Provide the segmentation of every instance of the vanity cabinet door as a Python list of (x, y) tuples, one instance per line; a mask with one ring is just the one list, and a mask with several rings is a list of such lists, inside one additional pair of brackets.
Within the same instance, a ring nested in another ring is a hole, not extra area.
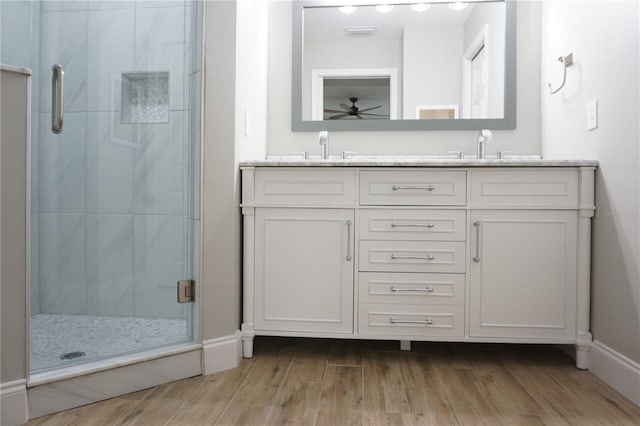
[(504, 338), (575, 340), (576, 322), (576, 267), (577, 215), (576, 211), (491, 210), (472, 212), (470, 230), (470, 336)]
[(291, 332), (296, 335), (319, 333), (353, 333), (354, 229), (354, 211), (350, 209), (317, 209), (257, 208), (256, 212), (255, 251), (255, 330)]

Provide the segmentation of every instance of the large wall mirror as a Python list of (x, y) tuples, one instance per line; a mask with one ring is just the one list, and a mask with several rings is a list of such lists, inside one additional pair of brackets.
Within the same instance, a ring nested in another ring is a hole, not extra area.
[(383, 1), (377, 5), (369, 1), (315, 0), (293, 0), (292, 131), (336, 130), (341, 131), (394, 130), (443, 130), (516, 129), (516, 0), (506, 0), (454, 2), (430, 1)]

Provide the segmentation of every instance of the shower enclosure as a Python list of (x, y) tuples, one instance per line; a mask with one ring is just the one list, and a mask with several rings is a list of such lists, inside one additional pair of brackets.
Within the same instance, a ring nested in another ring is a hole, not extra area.
[[(200, 86), (192, 83), (200, 65), (193, 58), (197, 39), (195, 4), (189, 1), (75, 1), (16, 1), (11, 7), (27, 4), (30, 9), (30, 38), (15, 43), (28, 44), (30, 66), (33, 70), (30, 188), (30, 369), (32, 374), (72, 365), (194, 341), (194, 304), (177, 302), (177, 281), (195, 279), (194, 228), (198, 228), (199, 177), (194, 173), (199, 163), (198, 107), (191, 94)], [(63, 119), (60, 133), (52, 131), (52, 117)], [(56, 87), (63, 86), (62, 101), (56, 103)], [(9, 52), (5, 48), (7, 37), (3, 34), (3, 62)], [(54, 79), (52, 68), (58, 64), (62, 69)], [(8, 9), (3, 5), (3, 26)]]

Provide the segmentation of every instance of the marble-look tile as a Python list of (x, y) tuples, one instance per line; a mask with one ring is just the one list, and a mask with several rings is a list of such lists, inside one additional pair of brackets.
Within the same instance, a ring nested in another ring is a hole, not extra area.
[(196, 350), (125, 366), (74, 378), (29, 388), (29, 413), (31, 418), (37, 417), (125, 394), (152, 387), (158, 385), (201, 374), (200, 350)]
[(40, 117), (39, 160), (39, 196), (38, 205), (40, 213), (85, 213), (85, 185), (86, 125), (86, 113), (66, 113), (63, 133), (56, 135), (50, 131), (50, 114), (42, 113)]
[(191, 56), (192, 61), (191, 70), (191, 74), (202, 70), (203, 48), (203, 25), (204, 7), (205, 1), (193, 1), (191, 9), (192, 22), (190, 30), (191, 34), (191, 40), (190, 40), (193, 52)]
[(135, 306), (134, 308), (136, 317), (149, 318), (157, 318), (184, 319), (189, 317), (189, 313), (192, 308), (192, 304), (180, 304), (177, 302), (176, 289), (176, 281), (171, 288), (149, 288), (135, 289)]
[(40, 126), (40, 115), (38, 111), (32, 109), (31, 121), (30, 148), (30, 170), (29, 183), (30, 187), (28, 189), (30, 197), (30, 205), (31, 213), (37, 213), (39, 209), (39, 141), (40, 136), (39, 132)]
[(31, 67), (33, 72), (31, 82), (31, 103), (32, 101), (31, 109), (35, 111), (40, 111), (40, 80), (39, 76), (40, 68), (40, 39), (41, 17), (40, 10), (35, 8), (34, 3), (40, 3), (38, 2), (31, 2), (32, 6), (31, 23)]
[(135, 143), (135, 126), (130, 124), (121, 124), (119, 112), (88, 112), (87, 120), (87, 213), (133, 213), (133, 168), (137, 147)]
[(94, 315), (129, 316), (133, 314), (133, 215), (100, 215), (88, 214), (87, 219), (86, 249), (87, 303), (87, 313)]
[(0, 63), (32, 68), (31, 53), (33, 48), (31, 37), (31, 22), (33, 9), (31, 8), (30, 4), (19, 1), (2, 1), (0, 4), (0, 29), (1, 33), (0, 56)]
[[(201, 233), (202, 225), (200, 220), (191, 220), (191, 240), (192, 254), (190, 260), (192, 267), (191, 266), (192, 279), (195, 280), (196, 286), (196, 295), (201, 294), (202, 284), (201, 268), (202, 264), (201, 237)], [(201, 336), (201, 326), (200, 321), (192, 321), (193, 327), (192, 332), (193, 336)], [(191, 314), (193, 319), (201, 317), (199, 311), (201, 304), (192, 304), (191, 306), (193, 311)]]
[(76, 11), (87, 10), (89, 2), (93, 2), (93, 0), (41, 0), (41, 10), (48, 12), (61, 12)]
[(135, 9), (135, 1), (133, 0), (126, 1), (110, 0), (90, 0), (88, 3), (88, 10), (97, 10), (116, 9), (120, 10), (129, 9)]
[(88, 58), (87, 23), (88, 14), (87, 10), (67, 12), (41, 12), (41, 31), (43, 35), (40, 48), (41, 53), (40, 70), (40, 111), (51, 112), (51, 69), (54, 64), (61, 64), (64, 69), (64, 101), (65, 113), (71, 112), (86, 111), (87, 105), (87, 76)]
[[(190, 217), (194, 219), (200, 219), (201, 187), (201, 140), (202, 136), (201, 129), (202, 119), (201, 121), (202, 81), (202, 74), (200, 71), (191, 75), (191, 90), (193, 94), (189, 113), (190, 123), (190, 136), (188, 140), (188, 144), (191, 152), (191, 186), (188, 192), (191, 192), (191, 208)], [(189, 148), (186, 152), (189, 153)]]
[(135, 10), (130, 8), (121, 10), (98, 10), (89, 12), (88, 21), (88, 48), (87, 105), (88, 111), (121, 111), (122, 73), (134, 69), (134, 42)]
[(30, 314), (33, 315), (40, 313), (40, 301), (39, 258), (39, 215), (32, 213), (30, 216), (30, 245), (29, 249), (30, 255), (29, 260), (29, 284), (30, 306)]
[(151, 7), (136, 9), (135, 58), (135, 66), (137, 71), (169, 71), (170, 85), (170, 110), (182, 110), (184, 106), (184, 84), (185, 12), (185, 7)]
[(169, 123), (147, 124), (138, 124), (136, 139), (139, 148), (136, 152), (134, 167), (134, 210), (136, 214), (186, 214), (186, 207), (183, 200), (184, 188), (185, 149), (187, 145), (183, 135), (184, 117), (184, 112), (171, 112)]
[(85, 216), (76, 214), (40, 214), (39, 221), (39, 249), (40, 291), (40, 311), (44, 313), (59, 313), (78, 314), (86, 312), (85, 238)]
[(157, 8), (178, 7), (182, 7), (186, 4), (184, 0), (136, 0), (136, 8)]
[[(193, 61), (193, 50), (192, 33), (191, 29), (193, 25), (192, 7), (185, 7), (184, 16), (185, 20), (184, 27), (184, 39), (183, 62), (183, 71), (182, 94), (183, 98), (182, 105), (185, 110), (190, 107), (192, 92), (190, 87)], [(186, 5), (190, 5), (189, 1)]]
[(181, 216), (175, 215), (135, 215), (134, 232), (135, 285), (136, 289), (149, 288), (170, 288), (174, 290), (177, 281), (184, 278), (188, 253), (186, 243), (185, 232), (187, 224), (185, 219)]

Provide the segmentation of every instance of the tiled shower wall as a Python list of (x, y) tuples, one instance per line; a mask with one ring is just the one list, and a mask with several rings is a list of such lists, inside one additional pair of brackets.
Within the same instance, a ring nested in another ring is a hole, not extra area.
[[(31, 4), (32, 20), (41, 22), (40, 37), (35, 37), (40, 60), (32, 61), (34, 92), (32, 146), (33, 177), (32, 188), (32, 285), (32, 312), (157, 317), (184, 317), (184, 308), (175, 302), (175, 282), (189, 275), (184, 258), (190, 250), (189, 230), (198, 214), (191, 204), (192, 166), (194, 161), (190, 147), (190, 86), (192, 77), (191, 42), (191, 1), (75, 1), (44, 1)], [(169, 71), (169, 123), (124, 124), (121, 119), (121, 86), (123, 73)], [(51, 65), (61, 63), (65, 69), (65, 127), (61, 136), (50, 132), (51, 108)]]

